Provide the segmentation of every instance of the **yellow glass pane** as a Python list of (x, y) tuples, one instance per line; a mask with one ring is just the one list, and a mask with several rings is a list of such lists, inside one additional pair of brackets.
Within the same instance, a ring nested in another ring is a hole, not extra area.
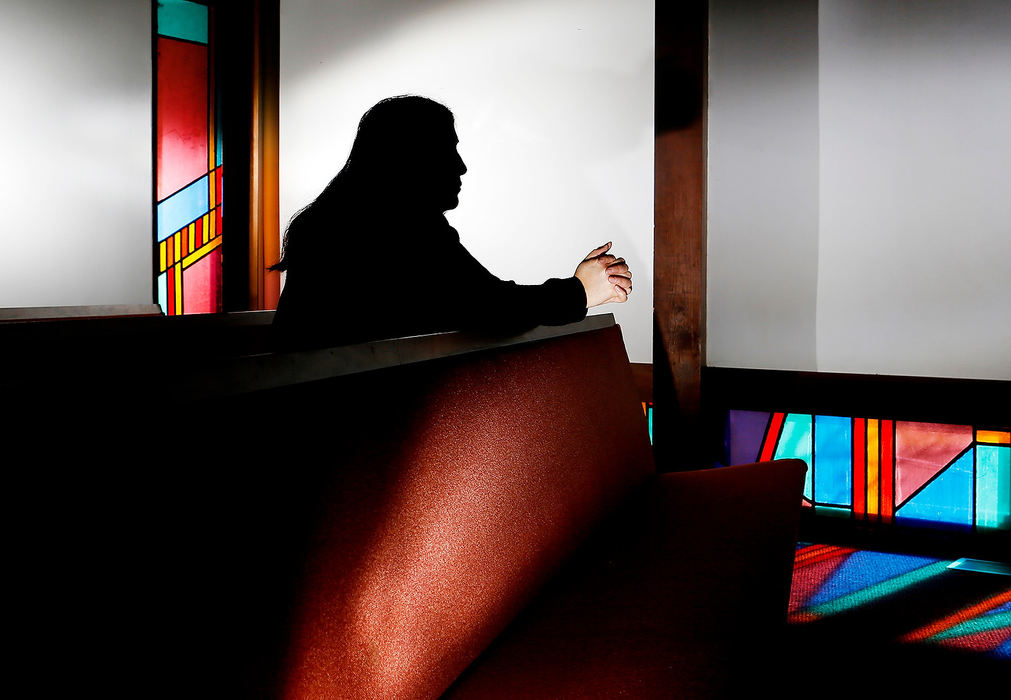
[(201, 245), (205, 245), (209, 239), (209, 230), (210, 222), (209, 224), (211, 218), (208, 213), (203, 216), (202, 227), (202, 239), (200, 242)]
[(164, 272), (167, 267), (167, 242), (163, 240), (159, 245), (160, 272)]
[(871, 515), (878, 515), (879, 509), (879, 421), (875, 419), (868, 419), (867, 424), (867, 513)]

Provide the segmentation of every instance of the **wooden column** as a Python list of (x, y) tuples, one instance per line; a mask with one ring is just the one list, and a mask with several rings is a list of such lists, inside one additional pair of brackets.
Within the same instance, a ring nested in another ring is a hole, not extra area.
[(279, 254), (278, 184), (278, 85), (279, 63), (279, 0), (251, 0), (247, 4), (215, 0), (214, 5), (220, 30), (216, 36), (216, 79), (221, 90), (224, 127), (224, 222), (223, 255), (226, 311), (275, 309), (279, 290), (279, 273), (269, 273), (265, 268), (277, 261)]
[(705, 99), (707, 64), (708, 5), (705, 0), (689, 2), (658, 2), (656, 9), (654, 286), (654, 445), (660, 470), (672, 470), (708, 466), (706, 455), (710, 447), (702, 437), (701, 394), (701, 370), (705, 361), (706, 231), (705, 182)]
[(275, 309), (280, 291), (280, 272), (269, 272), (266, 268), (279, 260), (279, 159), (278, 155), (279, 73), (279, 0), (254, 0), (253, 55), (252, 59), (253, 77), (250, 164), (250, 196), (249, 309)]

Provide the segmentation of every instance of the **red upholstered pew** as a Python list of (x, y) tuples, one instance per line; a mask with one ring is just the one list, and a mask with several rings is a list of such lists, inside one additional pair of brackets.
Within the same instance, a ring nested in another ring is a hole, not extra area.
[(293, 353), (263, 353), (265, 318), (208, 319), (178, 324), (172, 318), (79, 320), (0, 326), (12, 364), (2, 378), (7, 436), (32, 451), (5, 467), (10, 537), (8, 614), (10, 682), (68, 695), (91, 691), (106, 697), (405, 698), (716, 697), (732, 693), (735, 679), (755, 690), (755, 649), (774, 648), (769, 638), (784, 620), (805, 465), (790, 461), (658, 476), (619, 329), (608, 317), (592, 317), (570, 329), (538, 329), (519, 338), (485, 339), (449, 334)]
[[(350, 377), (340, 382), (329, 418), (292, 408), (282, 430), (298, 443), (323, 448), (333, 477), (320, 487), (304, 561), (293, 588), (294, 603), (277, 688), (283, 698), (588, 697), (719, 697), (752, 660), (755, 644), (766, 644), (785, 616), (805, 465), (788, 461), (658, 476), (618, 326), (409, 364)], [(336, 387), (310, 389), (324, 394), (286, 399), (284, 406), (307, 406)]]

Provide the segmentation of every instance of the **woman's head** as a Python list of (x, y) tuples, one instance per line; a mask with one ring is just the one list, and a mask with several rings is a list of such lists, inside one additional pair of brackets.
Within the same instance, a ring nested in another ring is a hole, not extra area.
[(408, 95), (384, 99), (366, 112), (360, 120), (357, 134), (344, 170), (346, 177), (394, 205), (398, 203), (416, 205), (427, 210), (445, 211), (456, 206), (461, 177), (467, 170), (456, 149), (457, 139), (452, 112), (442, 104), (424, 97)]
[(457, 139), (452, 111), (434, 100), (418, 96), (406, 95), (384, 99), (367, 111), (361, 119), (349, 157), (341, 170), (320, 195), (293, 218), (286, 231), (282, 259), (270, 269), (287, 271), (295, 253), (296, 257), (311, 257), (312, 241), (330, 236), (334, 230), (361, 217), (375, 214), (377, 205), (402, 215), (424, 215), (444, 212), (457, 206), (462, 176), (467, 170), (457, 151)]

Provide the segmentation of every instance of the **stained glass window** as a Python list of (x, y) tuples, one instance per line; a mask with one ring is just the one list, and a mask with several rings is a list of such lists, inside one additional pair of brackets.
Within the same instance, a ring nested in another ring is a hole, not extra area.
[(728, 417), (728, 462), (735, 464), (767, 459), (798, 458), (809, 464), (802, 504), (823, 514), (840, 515), (869, 521), (958, 530), (1011, 530), (1011, 431), (1006, 429), (871, 418), (731, 410)]
[(154, 245), (155, 276), (158, 302), (166, 315), (218, 312), (222, 310), (222, 143), (214, 77), (212, 7), (185, 0), (158, 0), (154, 14), (156, 47), (154, 68), (156, 89), (155, 110), (156, 191)]

